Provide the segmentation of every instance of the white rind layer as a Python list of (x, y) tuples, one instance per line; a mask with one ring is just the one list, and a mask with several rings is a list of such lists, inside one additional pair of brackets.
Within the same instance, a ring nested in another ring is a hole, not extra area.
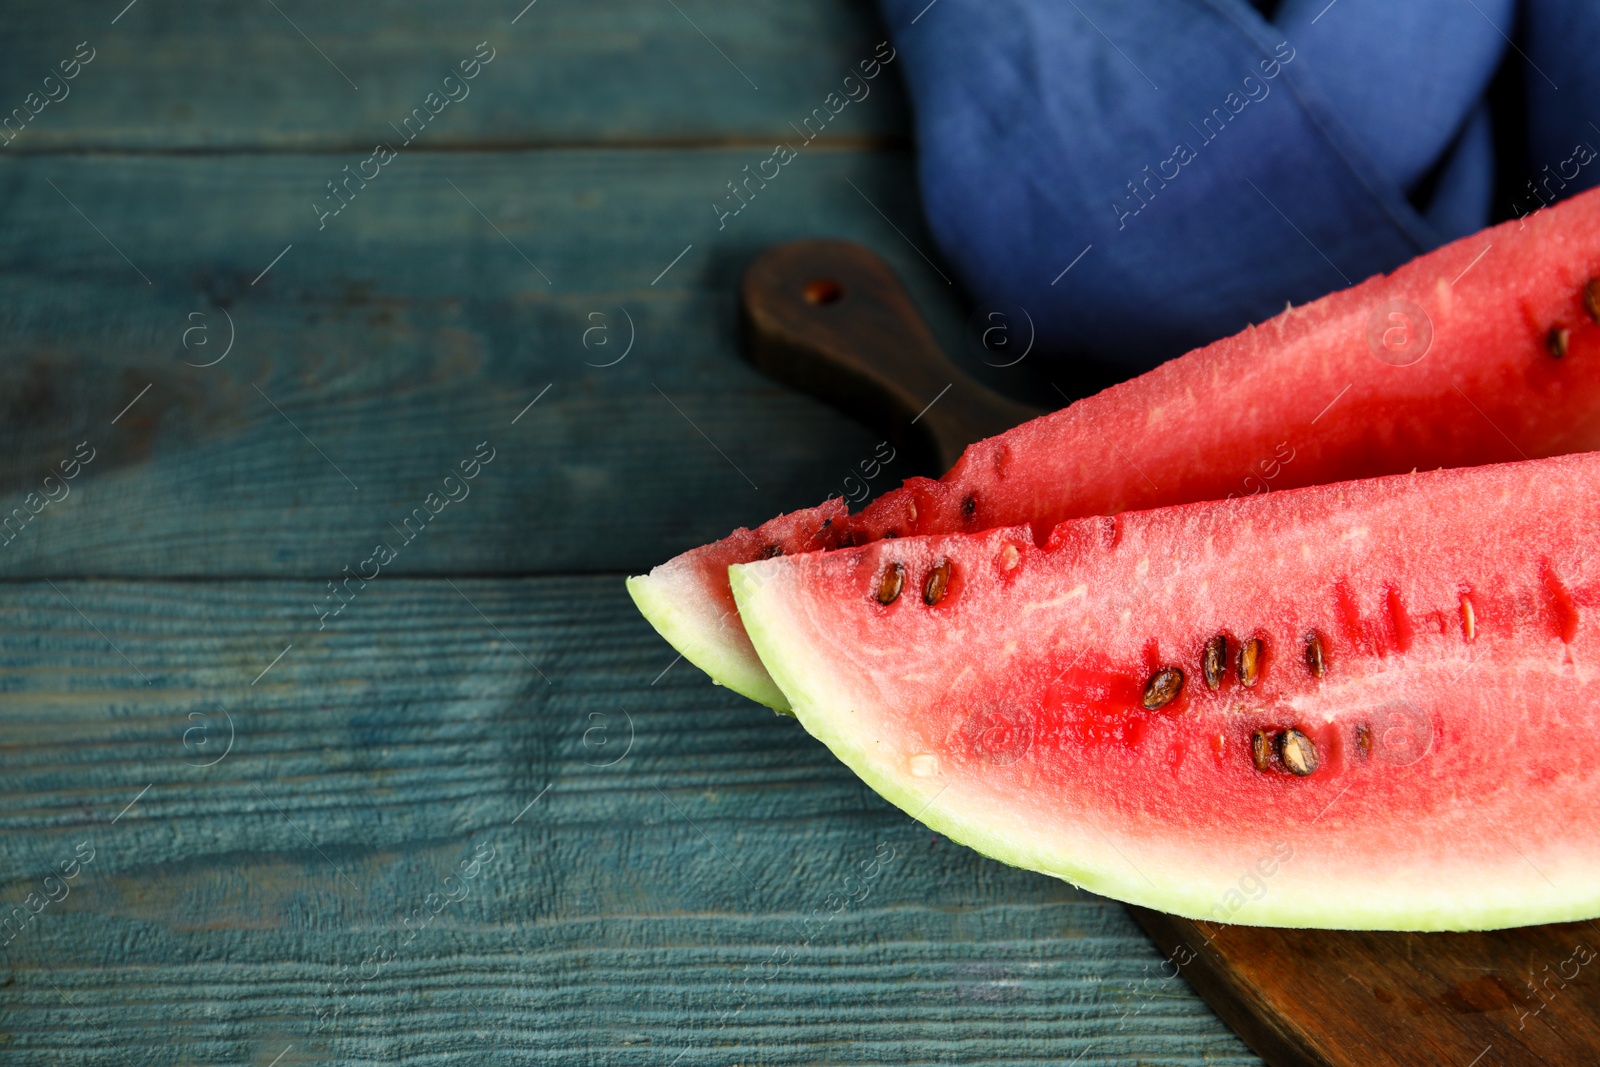
[(714, 602), (709, 599), (693, 573), (678, 574), (667, 563), (646, 575), (630, 577), (626, 584), (633, 601), (655, 630), (691, 663), (706, 673), (714, 682), (783, 714), (789, 714), (789, 701), (764, 668), (735, 614), (718, 616)]

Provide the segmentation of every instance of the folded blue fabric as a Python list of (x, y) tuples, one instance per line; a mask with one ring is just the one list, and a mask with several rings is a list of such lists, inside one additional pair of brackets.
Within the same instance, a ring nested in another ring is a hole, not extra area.
[[(980, 305), (1026, 307), (1045, 354), (1086, 357), (1131, 373), (1364, 278), (1485, 225), (1595, 184), (1600, 94), (1600, 3), (1565, 0), (1283, 0), (1270, 17), (1239, 0), (881, 0), (913, 99), (924, 206), (935, 238)], [(1492, 115), (1485, 94), (1503, 61), (1523, 100)], [(1523, 160), (1513, 188), (1512, 203), (1496, 202), (1496, 164)]]

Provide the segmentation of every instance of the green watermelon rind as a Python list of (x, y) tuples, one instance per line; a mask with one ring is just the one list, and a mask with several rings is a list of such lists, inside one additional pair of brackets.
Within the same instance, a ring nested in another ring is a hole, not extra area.
[[(671, 587), (671, 583), (653, 575), (628, 577), (626, 587), (637, 608), (658, 634), (680, 652), (684, 658), (711, 677), (712, 681), (781, 714), (792, 714), (787, 697), (757, 660), (753, 665), (735, 654), (737, 635), (725, 635), (720, 627), (707, 625), (684, 606), (699, 603)], [(738, 619), (724, 620), (737, 628)]]
[[(1096, 894), (1196, 920), (1217, 923), (1218, 879), (1235, 877), (1238, 872), (1203, 872), (1148, 863), (1137, 869), (1123, 856), (1128, 872), (1074, 863), (1060, 850), (999, 818), (989, 823), (970, 817), (961, 804), (943, 803), (930, 781), (892, 772), (867, 752), (870, 739), (849, 727), (853, 710), (830, 698), (831, 662), (788, 637), (785, 623), (790, 614), (780, 582), (770, 582), (774, 561), (730, 566), (730, 582), (746, 631), (772, 678), (783, 689), (800, 723), (882, 797), (937, 833), (1000, 862), (1050, 875)], [(1235, 922), (1266, 927), (1433, 931), (1489, 930), (1588, 919), (1600, 914), (1600, 892), (1556, 889), (1539, 899), (1490, 900), (1475, 892), (1418, 902), (1353, 887), (1354, 879), (1315, 897), (1272, 893), (1237, 914)]]
[(1024, 840), (996, 836), (991, 828), (978, 826), (937, 801), (940, 789), (922, 789), (910, 779), (882, 772), (879, 764), (868, 756), (859, 737), (841, 722), (853, 712), (835, 707), (816, 683), (828, 668), (808, 659), (782, 634), (781, 609), (769, 612), (769, 605), (779, 594), (767, 586), (758, 563), (729, 566), (730, 582), (746, 631), (770, 675), (785, 694), (795, 716), (810, 734), (823, 743), (876, 793), (934, 831), (997, 861), (1049, 874), (1090, 891), (1166, 911), (1183, 913), (1189, 901), (1175, 895), (1170, 899), (1137, 893), (1137, 886), (1108, 872), (1062, 863), (1059, 857), (1044, 855)]

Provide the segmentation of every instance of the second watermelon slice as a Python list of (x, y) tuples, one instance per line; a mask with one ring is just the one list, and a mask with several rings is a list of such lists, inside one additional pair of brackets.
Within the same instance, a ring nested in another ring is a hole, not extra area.
[(1065, 409), (973, 446), (942, 480), (915, 479), (846, 520), (837, 501), (691, 551), (628, 583), (636, 604), (663, 636), (715, 680), (781, 711), (788, 708), (745, 633), (724, 569), (734, 563), (891, 537), (1026, 525), (1038, 540), (1063, 520), (1438, 467), (1480, 464), (1600, 449), (1600, 285), (1600, 190), (1436, 250), (1395, 271), (1278, 316)]

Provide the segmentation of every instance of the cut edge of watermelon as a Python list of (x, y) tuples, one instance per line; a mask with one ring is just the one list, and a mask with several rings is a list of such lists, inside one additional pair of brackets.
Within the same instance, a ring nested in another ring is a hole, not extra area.
[[(1457, 455), (1464, 441), (1479, 442), (1484, 418), (1523, 456), (1600, 449), (1600, 377), (1569, 373), (1600, 355), (1600, 334), (1582, 297), (1600, 270), (1600, 190), (1590, 190), (1528, 216), (1460, 239), (1397, 268), (1263, 321), (1084, 400), (969, 447), (941, 480), (912, 479), (849, 518), (844, 544), (940, 530), (970, 532), (1030, 520), (1041, 539), (1060, 518), (1121, 512), (1396, 472), (1372, 456), (1403, 454), (1392, 446), (1401, 413), (1412, 409), (1406, 441), (1434, 449), (1413, 466), (1468, 466), (1509, 458), (1493, 443)], [(675, 587), (684, 597), (709, 599), (716, 609), (659, 631), (717, 680), (781, 711), (788, 706), (744, 635), (740, 618), (720, 614), (732, 605), (725, 567), (759, 559), (764, 544), (738, 532), (699, 550), (702, 578)], [(1405, 305), (1438, 331), (1419, 371), (1403, 372), (1368, 334), (1376, 311)], [(1088, 490), (1066, 494), (1010, 489), (1006, 509), (995, 513), (994, 489), (1003, 470), (1016, 465), (1039, 468), (1031, 477)], [(1216, 388), (1226, 390), (1233, 416), (1218, 422), (1197, 400)], [(1161, 441), (1160, 455), (1131, 467), (1122, 452), (1140, 453), (1150, 441)], [(1559, 337), (1564, 355), (1552, 362), (1546, 354)], [(1190, 434), (1184, 424), (1215, 427), (1216, 433)], [(1414, 413), (1434, 407), (1439, 427)], [(1299, 453), (1286, 478), (1267, 485)], [(1129, 445), (1118, 424), (1141, 443)], [(703, 620), (714, 629), (694, 633)]]
[(788, 699), (770, 677), (743, 628), (726, 575), (731, 563), (837, 547), (848, 511), (843, 500), (835, 496), (814, 507), (783, 513), (752, 529), (741, 527), (722, 539), (682, 553), (641, 576), (629, 577), (626, 587), (639, 610), (663, 638), (716, 683), (782, 714), (791, 714)]
[(681, 653), (682, 657), (711, 677), (712, 681), (781, 714), (792, 714), (789, 701), (763, 665), (736, 615), (714, 618), (713, 604), (703, 595), (702, 584), (692, 575), (680, 575), (659, 567), (649, 574), (627, 578), (626, 587), (635, 605), (659, 635)]
[[(1146, 864), (1138, 872), (1110, 838), (1093, 839), (1092, 828), (1075, 839), (1043, 840), (998, 808), (985, 811), (985, 798), (979, 795), (941, 796), (948, 787), (898, 771), (871, 751), (872, 739), (853, 727), (853, 711), (844, 695), (858, 687), (839, 676), (824, 639), (797, 639), (794, 631), (817, 621), (798, 618), (795, 607), (805, 599), (789, 588), (782, 560), (729, 566), (730, 585), (752, 644), (803, 726), (879, 795), (933, 831), (994, 860), (1056, 877), (1092, 893), (1196, 920), (1216, 923), (1217, 884), (1200, 870)], [(1456, 894), (1445, 884), (1423, 898), (1411, 900), (1357, 890), (1349, 881), (1336, 881), (1317, 896), (1270, 894), (1251, 907), (1244, 923), (1263, 927), (1432, 931), (1490, 930), (1587, 919), (1600, 912), (1600, 897), (1529, 884), (1526, 892), (1501, 901), (1487, 901), (1474, 893)], [(963, 536), (1028, 538), (1028, 526)]]
[[(1213, 899), (1175, 889), (1165, 893), (1139, 884), (1137, 879), (1118, 875), (1108, 864), (1104, 867), (1066, 863), (1026, 834), (996, 833), (995, 826), (968, 818), (964, 810), (937, 804), (942, 788), (921, 788), (919, 780), (890, 773), (866, 751), (865, 740), (846, 727), (851, 711), (831, 697), (842, 687), (833, 682), (829, 659), (782, 635), (788, 614), (781, 577), (774, 581), (773, 569), (756, 562), (729, 566), (729, 579), (747, 635), (771, 678), (784, 693), (793, 713), (805, 728), (883, 798), (941, 835), (999, 862), (1052, 875), (1091, 892), (1169, 912), (1199, 916)], [(1025, 526), (1015, 531), (1019, 536), (1032, 536)], [(987, 536), (1006, 531), (988, 531), (974, 536)]]

